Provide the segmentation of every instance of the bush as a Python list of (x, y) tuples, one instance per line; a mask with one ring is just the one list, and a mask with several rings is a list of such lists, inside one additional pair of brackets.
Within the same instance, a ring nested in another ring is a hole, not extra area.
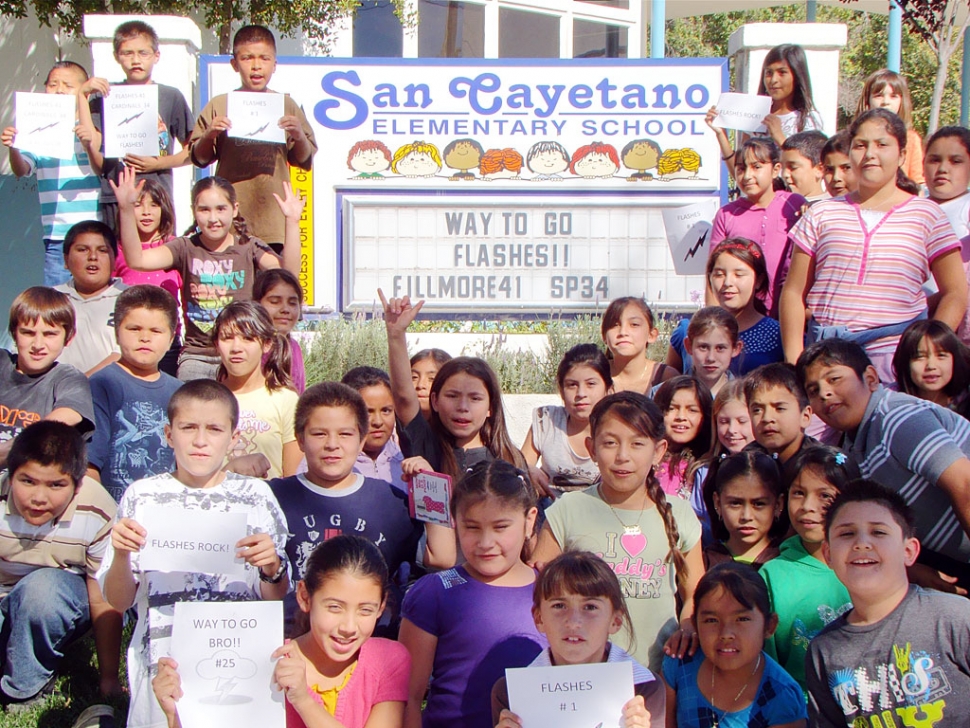
[[(576, 344), (594, 342), (602, 346), (599, 316), (586, 315), (571, 319), (552, 319), (546, 322), (536, 322), (535, 327), (548, 336), (548, 348), (541, 354), (508, 348), (508, 333), (496, 333), (476, 350), (465, 350), (462, 354), (484, 358), (497, 374), (504, 393), (557, 393), (555, 375), (558, 364), (567, 350)], [(387, 343), (383, 320), (358, 314), (348, 319), (338, 319), (319, 322), (310, 329), (312, 337), (304, 347), (307, 383), (338, 380), (352, 367), (367, 365), (387, 369)], [(648, 352), (652, 359), (664, 361), (670, 332), (676, 323), (676, 318), (661, 316), (657, 317), (660, 335)], [(423, 331), (437, 330), (430, 322), (421, 322)], [(448, 322), (450, 330), (454, 330), (453, 322)]]

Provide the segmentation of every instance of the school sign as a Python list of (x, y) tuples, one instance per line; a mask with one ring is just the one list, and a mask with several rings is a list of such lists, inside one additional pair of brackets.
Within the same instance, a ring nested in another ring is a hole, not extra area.
[[(703, 119), (729, 81), (726, 59), (618, 60), (545, 60), (537, 61), (281, 58), (270, 87), (289, 94), (302, 106), (315, 131), (319, 149), (310, 175), (294, 171), (294, 184), (311, 199), (304, 231), (303, 279), (310, 304), (348, 311), (372, 308), (378, 286), (389, 294), (425, 298), (427, 310), (445, 313), (588, 311), (619, 295), (642, 295), (660, 307), (691, 306), (692, 292), (704, 288), (701, 277), (676, 275), (661, 211), (702, 202), (720, 203), (724, 171), (715, 137)], [(202, 99), (238, 88), (238, 78), (224, 57), (202, 57)], [(708, 245), (702, 239), (683, 252), (683, 258), (706, 258)]]

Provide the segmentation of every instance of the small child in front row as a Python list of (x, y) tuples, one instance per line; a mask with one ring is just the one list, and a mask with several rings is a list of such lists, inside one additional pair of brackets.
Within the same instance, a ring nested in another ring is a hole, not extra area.
[(702, 577), (696, 589), (694, 618), (701, 649), (691, 656), (664, 658), (663, 673), (667, 686), (667, 728), (694, 728), (760, 726), (767, 728), (806, 728), (806, 711), (804, 698), (798, 685), (763, 649), (765, 641), (775, 630), (777, 617), (770, 609), (768, 592), (764, 583), (749, 565), (727, 562), (716, 566)]
[(858, 477), (858, 468), (845, 454), (825, 445), (802, 449), (793, 459), (788, 488), (787, 506), (790, 521), (796, 535), (782, 542), (779, 555), (761, 567), (760, 573), (767, 585), (772, 609), (779, 617), (776, 632), (766, 641), (765, 652), (773, 658), (807, 691), (805, 679), (805, 659), (809, 643), (825, 626), (851, 608), (849, 593), (828, 564), (823, 547), (825, 538), (824, 521), (828, 507), (850, 480)]
[(847, 485), (827, 510), (824, 548), (830, 565), (849, 592), (853, 608), (824, 629), (809, 645), (806, 669), (811, 724), (820, 728), (884, 724), (901, 718), (900, 725), (962, 726), (970, 712), (970, 600), (910, 585), (906, 572), (920, 554), (913, 512), (900, 495), (870, 480), (857, 480)]
[(375, 367), (363, 366), (348, 370), (340, 381), (359, 393), (366, 407), (367, 417), (367, 428), (362, 449), (354, 466), (354, 471), (389, 483), (401, 492), (407, 494), (408, 488), (402, 477), (402, 465), (404, 457), (396, 436), (397, 421), (389, 374)]
[(536, 574), (523, 560), (523, 549), (531, 536), (536, 518), (535, 493), (525, 473), (501, 459), (476, 464), (455, 486), (450, 506), (465, 564), (423, 577), (411, 587), (404, 599), (400, 640), (412, 655), (412, 669), (405, 725), (409, 728), (492, 728), (490, 697), (492, 687), (508, 667), (523, 667), (529, 665), (547, 644), (530, 615)]
[(788, 518), (783, 516), (784, 504), (780, 471), (773, 458), (759, 449), (751, 448), (729, 457), (719, 464), (709, 493), (705, 493), (705, 498), (712, 510), (711, 523), (715, 543), (704, 549), (705, 565), (708, 569), (717, 564), (732, 560), (748, 564), (757, 569), (778, 555), (778, 544), (788, 529)]
[(93, 627), (102, 695), (121, 693), (118, 680), (122, 619), (105, 601), (94, 577), (106, 551), (116, 508), (109, 495), (95, 481), (84, 477), (86, 462), (84, 442), (76, 429), (57, 421), (40, 421), (23, 430), (15, 439), (8, 458), (8, 468), (0, 480), (0, 669), (0, 703), (22, 707), (42, 702), (67, 646)]
[(827, 199), (829, 195), (822, 185), (823, 174), (821, 154), (828, 137), (818, 129), (796, 133), (790, 136), (783, 142), (781, 157), (783, 178), (790, 191), (803, 196), (809, 204), (822, 199)]
[(792, 366), (785, 363), (775, 363), (762, 366), (750, 373), (745, 379), (745, 393), (755, 439), (767, 451), (778, 458), (780, 466), (784, 469), (788, 461), (803, 448), (818, 444), (816, 440), (805, 434), (805, 430), (811, 421), (812, 412), (808, 398)]
[[(319, 544), (308, 558), (304, 578), (297, 584), (296, 595), (300, 610), (299, 636), (277, 649), (270, 658), (276, 660), (274, 683), (285, 695), (287, 728), (326, 726), (336, 728), (402, 728), (411, 662), (407, 649), (395, 641), (371, 637), (387, 602), (388, 570), (377, 547), (366, 538), (341, 534)], [(181, 728), (176, 706), (182, 692), (177, 662), (167, 657), (159, 659), (158, 674), (151, 685), (171, 728)]]
[[(137, 621), (128, 652), (128, 679), (131, 695), (127, 725), (136, 728), (165, 725), (166, 719), (152, 693), (150, 681), (160, 657), (168, 656), (175, 603), (182, 601), (231, 601), (261, 599), (280, 600), (289, 589), (288, 570), (283, 551), (288, 532), (285, 518), (268, 486), (263, 481), (230, 473), (222, 468), (237, 436), (239, 412), (235, 397), (224, 385), (203, 378), (183, 385), (170, 399), (165, 435), (175, 454), (176, 470), (132, 483), (122, 498), (110, 545), (97, 575), (107, 601), (120, 612), (135, 606)], [(142, 571), (138, 562), (148, 534), (140, 522), (147, 513), (161, 510), (177, 514), (185, 510), (247, 514), (247, 533), (236, 543), (237, 555), (249, 564), (244, 577), (173, 571)]]
[[(635, 695), (623, 707), (620, 724), (625, 728), (659, 726), (665, 715), (665, 688), (663, 682), (609, 639), (625, 625), (627, 634), (632, 634), (631, 620), (617, 576), (600, 557), (585, 551), (571, 551), (561, 554), (543, 568), (534, 587), (532, 614), (537, 627), (549, 639), (549, 648), (540, 653), (529, 667), (538, 667), (625, 662), (632, 662)], [(521, 720), (509, 708), (508, 687), (504, 676), (494, 686), (492, 692), (492, 720), (498, 728), (521, 728)]]
[(165, 413), (170, 399), (182, 382), (159, 370), (160, 363), (169, 350), (176, 329), (178, 312), (175, 299), (163, 288), (149, 284), (140, 284), (125, 289), (116, 299), (113, 318), (121, 359), (93, 374), (90, 380), (96, 426), (88, 452), (89, 467), (112, 497), (119, 503), (126, 488), (134, 481), (174, 469), (174, 455), (166, 440), (164, 432)]

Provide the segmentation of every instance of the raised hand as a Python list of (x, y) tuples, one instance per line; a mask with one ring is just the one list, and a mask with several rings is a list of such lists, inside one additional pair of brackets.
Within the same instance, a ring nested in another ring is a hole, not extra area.
[(144, 180), (138, 181), (135, 170), (128, 167), (126, 167), (119, 173), (117, 185), (113, 180), (109, 179), (109, 185), (116, 196), (119, 208), (134, 207), (141, 197), (144, 184)]
[(385, 324), (389, 333), (401, 333), (406, 331), (408, 327), (415, 319), (424, 304), (423, 299), (412, 306), (409, 296), (387, 299), (382, 290), (378, 288), (378, 294), (383, 307)]
[(288, 182), (284, 182), (283, 187), (283, 195), (282, 199), (277, 193), (272, 194), (285, 217), (294, 220), (299, 220), (302, 216), (305, 206), (305, 199), (293, 191), (292, 185)]

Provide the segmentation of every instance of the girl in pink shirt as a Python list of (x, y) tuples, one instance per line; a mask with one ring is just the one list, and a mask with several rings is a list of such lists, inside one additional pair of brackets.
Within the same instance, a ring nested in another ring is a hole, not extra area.
[[(719, 209), (714, 218), (711, 236), (711, 249), (727, 238), (741, 237), (756, 242), (764, 253), (767, 267), (768, 287), (764, 301), (770, 316), (777, 317), (777, 300), (788, 269), (790, 254), (788, 235), (807, 201), (800, 195), (774, 188), (776, 184), (781, 184), (779, 176), (781, 171), (779, 147), (768, 137), (755, 137), (745, 141), (736, 154), (735, 178), (744, 197)], [(718, 303), (709, 288), (708, 305)]]

